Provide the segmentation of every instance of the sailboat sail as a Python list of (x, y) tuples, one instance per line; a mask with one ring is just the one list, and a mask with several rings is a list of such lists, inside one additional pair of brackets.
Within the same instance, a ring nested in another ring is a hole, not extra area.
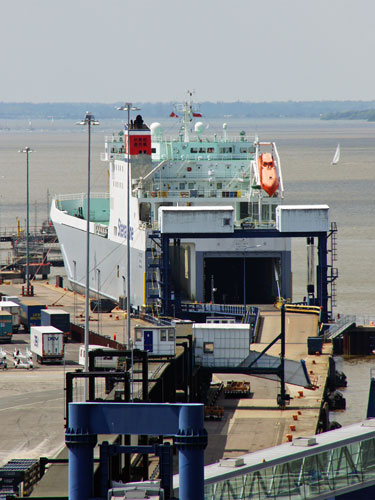
[(331, 164), (334, 165), (335, 165), (339, 162), (340, 156), (340, 144), (338, 144), (336, 150)]

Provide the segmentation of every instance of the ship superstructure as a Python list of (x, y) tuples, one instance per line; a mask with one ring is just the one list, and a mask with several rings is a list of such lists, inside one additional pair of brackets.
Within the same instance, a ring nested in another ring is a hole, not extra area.
[[(179, 131), (172, 137), (166, 137), (159, 122), (148, 127), (139, 114), (122, 132), (105, 137), (105, 149), (100, 158), (109, 164), (109, 187), (107, 193), (92, 195), (90, 202), (91, 250), (90, 261), (92, 265), (90, 288), (94, 293), (117, 300), (126, 294), (126, 278), (127, 197), (129, 192), (130, 218), (129, 236), (131, 255), (131, 305), (137, 307), (157, 308), (160, 303), (163, 259), (157, 242), (159, 207), (179, 207), (186, 210), (186, 221), (180, 225), (184, 234), (184, 224), (189, 224), (189, 214), (203, 206), (218, 212), (224, 207), (233, 209), (235, 230), (247, 228), (259, 230), (259, 237), (253, 230), (251, 238), (188, 238), (173, 241), (170, 254), (171, 280), (169, 289), (187, 301), (214, 301), (222, 303), (270, 303), (279, 295), (291, 297), (290, 269), (290, 241), (286, 238), (261, 238), (262, 230), (275, 228), (276, 208), (281, 203), (284, 196), (280, 160), (275, 143), (264, 142), (241, 131), (235, 136), (230, 135), (225, 123), (221, 134), (208, 135), (203, 121), (193, 121), (201, 116), (191, 101), (189, 93), (189, 100), (175, 108), (172, 116), (181, 118)], [(60, 242), (68, 278), (74, 288), (83, 288), (85, 280), (84, 234), (86, 229), (86, 195), (57, 196), (53, 201), (51, 214)], [(262, 158), (268, 158), (272, 164), (273, 188), (264, 185), (260, 166)], [(128, 190), (128, 164), (130, 168), (131, 186)]]

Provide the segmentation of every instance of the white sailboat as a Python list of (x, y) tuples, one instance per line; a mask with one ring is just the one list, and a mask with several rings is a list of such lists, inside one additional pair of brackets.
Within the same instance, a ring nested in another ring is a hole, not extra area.
[(340, 156), (340, 144), (338, 144), (332, 161), (331, 164), (331, 165), (335, 165), (339, 162)]

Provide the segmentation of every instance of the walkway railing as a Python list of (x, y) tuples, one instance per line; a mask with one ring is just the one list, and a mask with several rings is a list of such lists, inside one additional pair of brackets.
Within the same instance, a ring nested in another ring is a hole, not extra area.
[(329, 325), (329, 327), (325, 330), (324, 335), (324, 336), (326, 340), (335, 338), (336, 337), (342, 333), (345, 329), (354, 324), (357, 320), (355, 315), (344, 315), (337, 319), (338, 320), (334, 323)]

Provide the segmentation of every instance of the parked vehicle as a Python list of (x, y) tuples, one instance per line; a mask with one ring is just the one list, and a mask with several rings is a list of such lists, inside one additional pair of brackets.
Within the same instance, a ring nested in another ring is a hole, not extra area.
[(36, 300), (32, 298), (23, 298), (20, 304), (20, 321), (23, 326), (25, 331), (29, 333), (31, 326), (41, 326), (41, 310), (46, 308), (46, 305), (40, 303)]
[[(95, 368), (104, 368), (110, 370), (116, 369), (118, 365), (118, 356), (99, 356), (101, 357), (96, 357), (95, 362)], [(79, 351), (79, 359), (78, 361), (80, 365), (85, 366), (85, 351), (86, 353), (85, 345), (81, 345)], [(104, 350), (111, 350), (113, 349), (108, 347), (97, 345), (89, 345), (89, 352), (93, 350), (99, 349)]]
[(38, 326), (40, 327), (32, 326), (30, 334), (30, 348), (33, 353), (36, 354), (38, 363), (42, 364), (47, 361), (62, 361), (64, 358), (64, 333), (52, 326)]
[(64, 337), (65, 341), (69, 340), (70, 336), (70, 313), (58, 308), (50, 308), (46, 309), (41, 309), (41, 326), (52, 326), (58, 329), (64, 333)]
[(3, 343), (10, 343), (12, 339), (12, 314), (6, 311), (0, 311), (0, 342)]
[(5, 301), (0, 301), (0, 311), (4, 311), (9, 312), (12, 316), (12, 332), (14, 333), (18, 333), (20, 326), (20, 304), (9, 300)]

